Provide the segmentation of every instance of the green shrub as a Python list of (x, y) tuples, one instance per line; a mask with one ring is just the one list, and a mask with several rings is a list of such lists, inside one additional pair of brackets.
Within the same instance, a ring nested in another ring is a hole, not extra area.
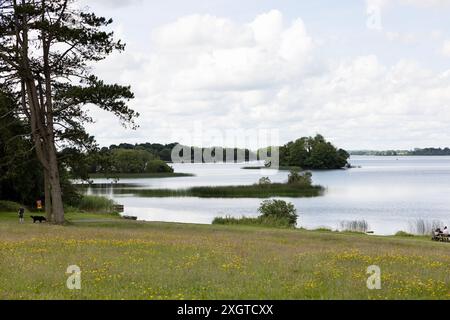
[(80, 210), (83, 211), (87, 212), (106, 213), (110, 213), (114, 211), (114, 206), (115, 204), (113, 200), (103, 197), (87, 195), (80, 198), (79, 202), (77, 203), (75, 207)]
[(296, 226), (298, 217), (296, 209), (292, 203), (288, 203), (282, 200), (267, 200), (263, 201), (258, 211), (262, 214), (261, 218), (271, 220), (278, 220), (282, 221), (292, 227)]
[(395, 236), (398, 237), (414, 237), (414, 235), (403, 231), (400, 231), (396, 233)]
[(315, 229), (312, 231), (321, 232), (333, 232), (333, 230), (329, 228), (325, 227), (320, 227)]
[(173, 173), (174, 171), (175, 170), (171, 167), (165, 162), (161, 160), (152, 160), (147, 163), (145, 171), (147, 173)]
[(306, 172), (300, 173), (296, 171), (292, 170), (289, 175), (288, 180), (288, 184), (292, 185), (305, 186), (311, 186), (312, 184), (312, 173), (310, 172)]
[(15, 212), (19, 210), (19, 208), (23, 207), (23, 206), (15, 202), (10, 201), (0, 200), (0, 211), (7, 212)]
[(269, 177), (263, 177), (259, 179), (258, 184), (262, 186), (269, 185), (272, 183)]
[(226, 225), (253, 225), (280, 228), (295, 228), (298, 216), (295, 207), (290, 203), (280, 200), (274, 200), (270, 201), (264, 201), (258, 210), (262, 214), (256, 218), (241, 217), (243, 218), (223, 217), (218, 217), (214, 219), (213, 224)]

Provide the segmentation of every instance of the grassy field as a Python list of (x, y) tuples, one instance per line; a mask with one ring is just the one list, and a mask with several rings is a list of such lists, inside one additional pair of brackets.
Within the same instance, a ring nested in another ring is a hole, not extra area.
[(262, 185), (258, 184), (245, 186), (227, 186), (205, 187), (195, 187), (187, 189), (131, 189), (123, 188), (115, 191), (126, 194), (132, 194), (143, 197), (188, 197), (211, 198), (259, 198), (282, 197), (313, 197), (320, 196), (324, 189), (320, 186), (302, 186), (279, 183), (273, 183), (268, 185)]
[[(382, 237), (314, 231), (266, 229), (257, 227), (210, 226), (132, 222), (122, 220), (112, 215), (68, 214), (68, 226), (62, 227), (27, 223), (19, 226), (15, 213), (0, 213), (0, 299), (291, 299), (450, 299), (450, 244), (434, 243), (427, 238), (414, 237), (410, 238)], [(66, 288), (66, 270), (69, 265), (78, 265), (82, 271), (82, 290), (71, 291)], [(372, 264), (381, 267), (382, 290), (368, 290), (366, 268)]]

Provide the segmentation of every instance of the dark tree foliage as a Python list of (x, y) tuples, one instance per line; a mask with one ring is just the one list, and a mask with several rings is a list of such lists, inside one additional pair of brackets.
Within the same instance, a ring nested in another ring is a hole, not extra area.
[(69, 148), (62, 151), (63, 161), (71, 177), (89, 181), (91, 174), (105, 174), (103, 175), (114, 177), (114, 174), (133, 174), (156, 173), (172, 173), (175, 171), (164, 161), (159, 159), (158, 156), (144, 149), (136, 148), (117, 148), (115, 147), (111, 149), (105, 148), (98, 150), (94, 150), (87, 153), (80, 153), (78, 150)]
[[(34, 145), (28, 134), (30, 130), (28, 122), (20, 118), (16, 113), (15, 103), (14, 99), (10, 94), (0, 91), (0, 199), (14, 201), (26, 205), (31, 208), (35, 208), (37, 200), (45, 201), (44, 184), (44, 177), (41, 165), (34, 151)], [(67, 203), (72, 203), (79, 197), (74, 186), (70, 183), (69, 176), (65, 169), (64, 162), (61, 162), (61, 181), (63, 200)], [(65, 153), (59, 153), (60, 158), (66, 158)]]
[(30, 206), (34, 204), (36, 200), (42, 199), (44, 191), (43, 188), (43, 176), (41, 170), (36, 170), (36, 168), (40, 168), (40, 164), (33, 150), (33, 144), (27, 134), (29, 130), (26, 122), (20, 120), (15, 113), (15, 103), (12, 96), (4, 92), (0, 92), (0, 199), (19, 202)]
[(280, 166), (293, 166), (300, 167), (304, 169), (339, 169), (347, 166), (347, 161), (350, 156), (345, 150), (336, 148), (329, 142), (327, 142), (323, 136), (319, 135), (313, 137), (307, 137), (299, 139), (294, 142), (290, 142), (280, 148)]

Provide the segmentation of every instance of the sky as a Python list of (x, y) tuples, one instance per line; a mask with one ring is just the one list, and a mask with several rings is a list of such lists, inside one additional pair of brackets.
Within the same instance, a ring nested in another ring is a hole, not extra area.
[(210, 146), (235, 144), (253, 148), (262, 147), (267, 136), (281, 144), (301, 137), (320, 133), (339, 147), (351, 150), (374, 149), (411, 149), (417, 147), (450, 147), (450, 0), (348, 0), (344, 1), (322, 0), (189, 0), (98, 0), (83, 4), (98, 14), (115, 19), (112, 27), (117, 37), (128, 43), (126, 51), (95, 64), (93, 68), (98, 75), (109, 82), (131, 85), (136, 97), (129, 105), (140, 113), (137, 131), (124, 128), (113, 116), (92, 107), (95, 123), (87, 127), (102, 146), (121, 142), (134, 143), (150, 142), (161, 143), (179, 142), (187, 145)]

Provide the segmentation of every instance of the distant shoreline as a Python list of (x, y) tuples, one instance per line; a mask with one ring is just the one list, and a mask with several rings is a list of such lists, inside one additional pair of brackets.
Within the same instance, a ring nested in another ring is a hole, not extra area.
[(450, 156), (450, 148), (426, 148), (420, 149), (419, 148), (412, 150), (353, 150), (349, 151), (350, 156)]
[(416, 155), (412, 154), (404, 155), (406, 154), (397, 155), (393, 155), (375, 154), (350, 154), (351, 157), (357, 156), (374, 157), (403, 157), (407, 158), (412, 157), (450, 157), (450, 153), (449, 155)]

